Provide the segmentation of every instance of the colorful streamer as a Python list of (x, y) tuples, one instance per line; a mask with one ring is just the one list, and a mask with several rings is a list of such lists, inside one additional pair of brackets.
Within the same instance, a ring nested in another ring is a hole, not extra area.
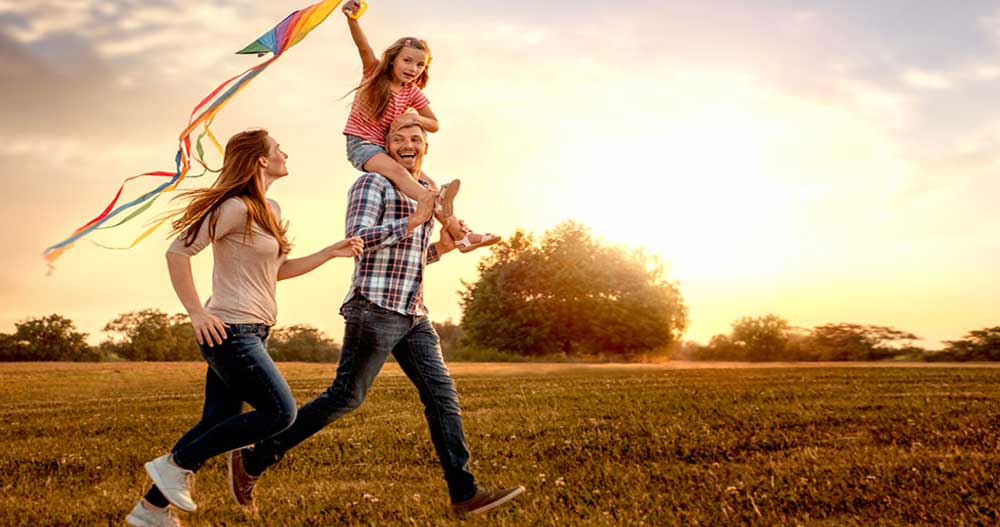
[[(195, 106), (190, 115), (188, 124), (179, 137), (179, 146), (175, 158), (175, 168), (173, 172), (160, 171), (143, 173), (124, 180), (114, 197), (100, 214), (74, 231), (69, 237), (45, 249), (43, 256), (51, 270), (55, 260), (71, 247), (78, 240), (98, 229), (110, 229), (121, 225), (140, 215), (146, 210), (162, 195), (175, 189), (187, 177), (196, 177), (204, 175), (205, 171), (197, 176), (187, 176), (192, 158), (208, 170), (204, 157), (203, 140), (207, 137), (221, 156), (224, 152), (220, 143), (209, 128), (213, 120), (229, 101), (287, 50), (304, 39), (306, 35), (326, 19), (342, 0), (324, 0), (290, 14), (276, 26), (237, 53), (264, 55), (272, 52), (274, 56), (225, 81)], [(131, 181), (142, 177), (165, 177), (169, 179), (141, 196), (127, 203), (116, 206), (126, 184)], [(127, 248), (133, 247), (162, 225), (168, 218), (160, 220), (137, 237)], [(204, 129), (195, 140), (196, 157), (191, 156), (191, 136), (200, 125)], [(132, 208), (137, 208), (115, 224), (104, 227), (105, 223)], [(351, 16), (359, 17), (363, 9)]]

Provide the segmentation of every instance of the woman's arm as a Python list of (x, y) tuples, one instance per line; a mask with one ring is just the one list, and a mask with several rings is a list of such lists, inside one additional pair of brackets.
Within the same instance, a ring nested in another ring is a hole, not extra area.
[(331, 259), (338, 257), (349, 257), (362, 255), (363, 249), (363, 242), (361, 238), (355, 237), (343, 240), (305, 257), (287, 260), (278, 269), (277, 281), (283, 280), (299, 276), (310, 272)]
[(363, 66), (363, 71), (368, 72), (378, 61), (358, 20), (348, 16), (360, 8), (360, 3), (355, 0), (348, 0), (344, 5), (342, 9), (345, 15), (351, 34), (353, 40), (358, 50)]
[(214, 346), (213, 342), (221, 345), (225, 339), (227, 326), (222, 320), (208, 313), (201, 303), (194, 282), (190, 260), (190, 256), (169, 252), (166, 256), (170, 279), (176, 294), (187, 311), (193, 327), (198, 345), (206, 344), (210, 347)]

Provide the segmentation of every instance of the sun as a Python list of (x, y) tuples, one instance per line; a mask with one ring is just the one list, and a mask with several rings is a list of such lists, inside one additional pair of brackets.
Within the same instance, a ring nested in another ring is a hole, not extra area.
[[(771, 133), (750, 110), (736, 105), (719, 104), (661, 119), (633, 137), (606, 139), (586, 151), (615, 153), (603, 158), (591, 159), (583, 166), (576, 167), (581, 180), (572, 190), (580, 221), (593, 227), (598, 235), (633, 246), (642, 246), (673, 261), (675, 266), (702, 270), (734, 267), (733, 254), (754, 249), (754, 244), (766, 237), (773, 246), (773, 238), (782, 231), (786, 199), (781, 187), (769, 178), (768, 170), (776, 153), (769, 141)], [(737, 265), (744, 270), (755, 262), (743, 259)], [(627, 157), (619, 157), (620, 152), (632, 153)]]

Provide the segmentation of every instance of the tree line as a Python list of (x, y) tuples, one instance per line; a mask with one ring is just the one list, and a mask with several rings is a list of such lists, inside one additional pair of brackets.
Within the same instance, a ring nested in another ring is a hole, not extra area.
[[(0, 361), (193, 361), (201, 359), (191, 326), (185, 314), (168, 315), (157, 309), (145, 309), (120, 315), (105, 325), (103, 331), (108, 337), (95, 347), (87, 343), (87, 334), (77, 331), (72, 321), (56, 314), (16, 323), (14, 334), (0, 334)], [(274, 328), (268, 339), (268, 351), (276, 361), (333, 362), (339, 361), (340, 347), (317, 328), (307, 325), (294, 325)]]
[[(598, 360), (635, 361), (668, 359), (739, 361), (860, 361), (885, 360), (970, 361), (1000, 360), (1000, 326), (970, 331), (962, 340), (946, 341), (944, 350), (930, 352), (914, 345), (917, 335), (890, 327), (852, 323), (833, 323), (798, 329), (774, 314), (735, 320), (729, 333), (714, 336), (706, 346), (681, 340), (688, 324), (688, 311), (677, 282), (669, 278), (666, 264), (652, 254), (607, 243), (578, 222), (567, 221), (538, 236), (521, 230), (494, 246), (490, 254), (479, 261), (476, 280), (461, 284), (462, 321), (435, 323), (445, 355), (452, 360)], [(0, 361), (41, 360), (127, 360), (142, 361), (201, 360), (189, 322), (184, 314), (169, 315), (153, 308), (120, 315), (105, 326), (106, 341), (91, 347), (69, 319), (56, 315), (19, 322), (13, 334), (0, 334)], [(317, 329), (303, 324), (274, 329), (267, 347), (276, 360), (326, 362), (339, 360), (339, 346)]]
[(772, 314), (762, 316), (741, 318), (733, 323), (731, 333), (714, 335), (707, 345), (686, 342), (673, 356), (689, 360), (734, 361), (762, 362), (767, 361), (869, 361), (892, 360), (947, 361), (1000, 361), (1000, 326), (971, 331), (962, 339), (944, 342), (943, 350), (929, 351), (912, 343), (920, 338), (914, 334), (886, 326), (851, 323), (830, 323), (810, 328), (793, 327), (786, 320)]

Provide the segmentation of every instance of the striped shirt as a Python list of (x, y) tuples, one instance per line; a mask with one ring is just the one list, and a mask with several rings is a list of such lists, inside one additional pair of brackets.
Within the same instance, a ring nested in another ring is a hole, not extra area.
[[(358, 294), (384, 309), (407, 315), (427, 315), (427, 310), (423, 303), (423, 288), (424, 266), (440, 259), (436, 249), (430, 242), (434, 222), (430, 220), (409, 234), (407, 231), (409, 216), (415, 209), (417, 203), (400, 193), (386, 177), (375, 173), (364, 173), (354, 182), (349, 190), (346, 220), (346, 237), (361, 237), (364, 241), (364, 253), (356, 258), (351, 287), (344, 300), (344, 305)], [(426, 182), (420, 181), (421, 185), (428, 186)]]
[[(383, 147), (387, 146), (385, 138), (393, 121), (411, 108), (419, 110), (430, 105), (429, 101), (420, 88), (412, 83), (406, 83), (397, 91), (393, 91), (385, 112), (377, 123), (370, 119), (370, 105), (363, 102), (359, 92), (356, 93), (344, 131), (344, 135), (354, 135)], [(362, 81), (366, 81), (370, 75), (378, 69), (378, 61), (375, 66), (367, 72)]]

